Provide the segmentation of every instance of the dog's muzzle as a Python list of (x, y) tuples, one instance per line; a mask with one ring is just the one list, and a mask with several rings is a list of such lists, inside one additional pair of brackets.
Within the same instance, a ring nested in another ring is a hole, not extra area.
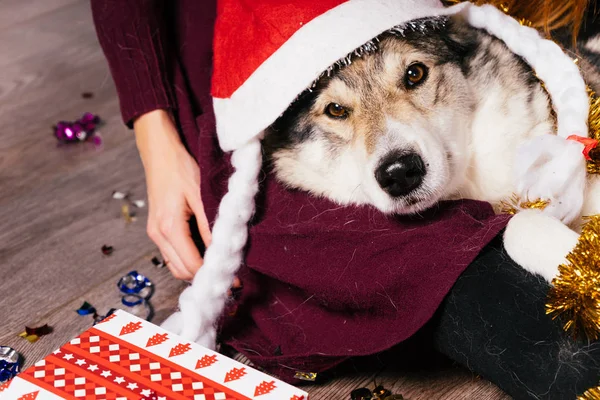
[(380, 187), (392, 197), (396, 197), (405, 196), (420, 186), (426, 174), (425, 164), (419, 154), (413, 152), (409, 153), (392, 153), (385, 156), (375, 172), (375, 177)]

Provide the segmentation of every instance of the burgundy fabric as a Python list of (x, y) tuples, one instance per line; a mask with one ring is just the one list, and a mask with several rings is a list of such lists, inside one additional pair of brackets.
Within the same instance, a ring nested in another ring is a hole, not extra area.
[[(408, 338), (428, 321), (458, 277), (484, 246), (504, 228), (508, 217), (494, 215), (489, 204), (472, 201), (445, 202), (419, 218), (389, 218), (368, 207), (342, 207), (304, 193), (286, 190), (266, 173), (262, 180), (263, 188), (257, 200), (258, 212), (250, 232), (246, 266), (239, 272), (244, 285), (236, 316), (225, 318), (221, 339), (246, 355), (256, 364), (291, 382), (296, 370), (320, 372), (352, 356), (378, 353)], [(215, 8), (214, 1), (181, 0), (166, 3), (162, 15), (150, 14), (158, 9), (152, 1), (123, 2), (116, 0), (92, 0), (98, 35), (117, 85), (124, 120), (128, 122), (150, 108), (172, 109), (188, 147), (201, 166), (203, 200), (210, 220), (214, 220), (219, 200), (225, 191), (230, 168), (217, 143), (210, 97), (211, 42)]]

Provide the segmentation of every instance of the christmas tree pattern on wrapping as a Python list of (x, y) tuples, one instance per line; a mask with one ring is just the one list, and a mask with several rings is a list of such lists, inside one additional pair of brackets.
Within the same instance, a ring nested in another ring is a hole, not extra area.
[(148, 347), (158, 345), (168, 340), (168, 335), (167, 333), (161, 334), (158, 333), (149, 338), (149, 339), (146, 345), (146, 347)]
[(37, 398), (39, 391), (35, 391), (24, 395), (18, 398), (18, 400), (34, 400)]
[(120, 332), (119, 336), (135, 332), (141, 328), (141, 322), (139, 321), (137, 322), (130, 322), (124, 326), (123, 327)]
[(183, 354), (191, 350), (190, 343), (184, 344), (179, 343), (181, 344), (178, 344), (170, 350), (169, 357), (171, 357)]
[(215, 355), (205, 355), (200, 359), (198, 360), (196, 364), (195, 369), (204, 368), (212, 365), (217, 362), (217, 356)]
[(9, 387), (11, 382), (13, 381), (11, 380), (8, 381), (2, 384), (0, 384), (0, 393), (5, 390)]
[(115, 315), (114, 313), (110, 315), (99, 322), (98, 323), (98, 324), (107, 322), (115, 318), (116, 317), (116, 313)]
[(257, 386), (255, 391), (254, 396), (257, 396), (267, 394), (274, 390), (276, 388), (275, 383), (275, 381), (268, 382), (264, 381), (259, 385)]
[(246, 372), (244, 367), (240, 368), (234, 368), (228, 372), (226, 374), (224, 381), (225, 383), (240, 379), (241, 378), (245, 375), (246, 375)]

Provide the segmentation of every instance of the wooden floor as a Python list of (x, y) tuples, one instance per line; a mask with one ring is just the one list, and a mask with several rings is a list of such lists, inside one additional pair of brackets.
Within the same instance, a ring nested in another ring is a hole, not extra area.
[[(155, 268), (149, 261), (157, 252), (145, 234), (146, 213), (142, 209), (136, 222), (126, 225), (120, 214), (120, 203), (111, 198), (112, 190), (129, 191), (137, 199), (145, 196), (143, 173), (131, 133), (121, 124), (116, 93), (94, 33), (88, 2), (81, 0), (0, 0), (0, 345), (8, 345), (20, 351), (27, 367), (90, 326), (92, 318), (80, 316), (74, 311), (87, 300), (102, 313), (120, 305), (116, 287), (117, 279), (134, 268), (145, 274), (157, 285), (153, 303), (156, 308), (153, 322), (160, 323), (175, 307), (178, 294), (184, 286), (169, 275), (168, 271)], [(507, 398), (498, 388), (462, 369), (436, 366), (419, 372), (389, 369), (379, 373), (377, 380), (410, 400), (425, 399), (470, 399), (487, 400)], [(60, 119), (75, 119), (87, 110), (98, 114), (107, 122), (101, 129), (104, 145), (100, 150), (88, 143), (58, 148), (50, 127)], [(370, 384), (377, 369), (348, 373), (325, 385), (308, 387), (312, 399), (349, 399), (349, 392), (354, 388)], [(17, 336), (27, 325), (34, 326), (47, 323), (54, 328), (53, 333), (32, 344)], [(115, 251), (111, 257), (102, 256), (100, 249), (103, 244), (114, 245)], [(93, 92), (94, 98), (82, 99), (81, 92)]]

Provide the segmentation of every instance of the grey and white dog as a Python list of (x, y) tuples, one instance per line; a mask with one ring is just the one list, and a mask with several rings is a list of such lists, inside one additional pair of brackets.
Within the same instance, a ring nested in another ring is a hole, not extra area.
[[(368, 45), (361, 56), (334, 68), (317, 81), (312, 89), (305, 92), (268, 130), (264, 141), (272, 167), (278, 179), (290, 187), (307, 191), (342, 204), (365, 204), (373, 206), (385, 213), (408, 214), (424, 210), (445, 199), (467, 198), (487, 201), (495, 205), (515, 193), (513, 164), (518, 146), (533, 136), (553, 132), (555, 122), (549, 97), (531, 68), (497, 39), (468, 25), (458, 17), (440, 20), (420, 21), (415, 29), (390, 30)], [(579, 49), (579, 61), (588, 84), (600, 93), (600, 35), (586, 41)], [(584, 214), (600, 212), (600, 185), (589, 185), (597, 201), (584, 205)]]

